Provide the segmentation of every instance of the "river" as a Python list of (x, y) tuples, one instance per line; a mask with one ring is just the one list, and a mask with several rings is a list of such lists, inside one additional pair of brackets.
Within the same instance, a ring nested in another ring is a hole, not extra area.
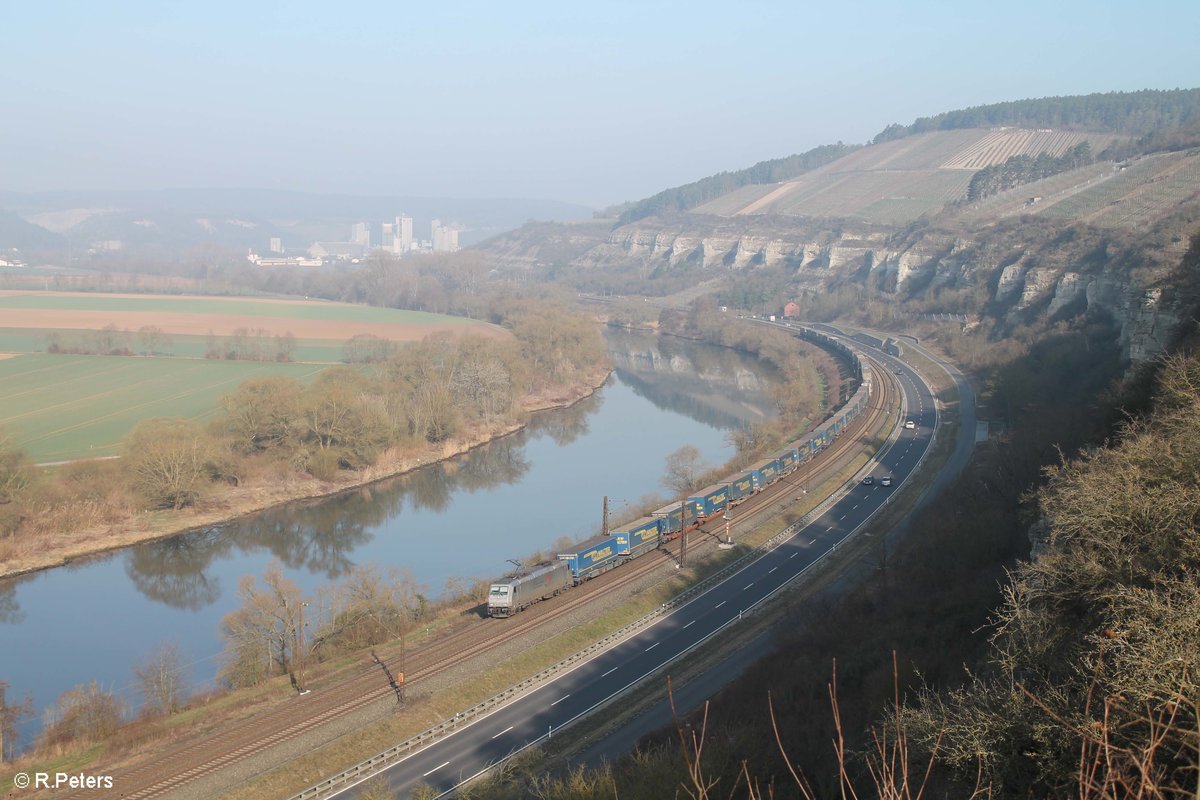
[[(123, 697), (129, 709), (138, 707), (133, 668), (162, 643), (175, 642), (187, 665), (187, 681), (193, 689), (211, 688), (219, 665), (221, 618), (237, 607), (236, 585), (243, 575), (261, 575), (273, 558), (307, 594), (337, 579), (358, 563), (405, 569), (430, 598), (444, 594), (446, 584), (503, 575), (509, 560), (552, 549), (562, 537), (578, 541), (598, 531), (604, 493), (614, 515), (636, 510), (645, 494), (667, 494), (660, 484), (666, 456), (684, 444), (696, 445), (710, 463), (722, 463), (733, 454), (725, 433), (737, 425), (764, 419), (774, 413), (766, 390), (773, 377), (753, 358), (736, 352), (665, 337), (610, 331), (605, 334), (616, 370), (597, 394), (570, 408), (537, 414), (525, 430), (450, 461), (330, 498), (294, 503), (236, 521), (0, 583), (0, 679), (9, 683), (8, 699), (16, 703), (28, 694), (39, 711), (70, 687), (92, 680)], [(41, 724), (35, 721), (22, 726), (24, 745)]]

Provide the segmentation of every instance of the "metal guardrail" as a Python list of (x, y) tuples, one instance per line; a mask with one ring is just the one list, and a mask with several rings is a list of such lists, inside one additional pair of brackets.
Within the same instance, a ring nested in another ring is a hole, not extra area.
[[(850, 481), (770, 539), (677, 595), (653, 611), (613, 632), (561, 661), (448, 719), (292, 796), (289, 800), (320, 800), (381, 773), (414, 752), (460, 728), (467, 723), (508, 703), (592, 656), (626, 639), (699, 596), (744, 567), (774, 550), (824, 513), (849, 492), (860, 476), (889, 451), (898, 437), (903, 417), (903, 394), (901, 411), (885, 444)], [(747, 611), (755, 608), (825, 559), (833, 548), (777, 589), (751, 606)], [(675, 657), (680, 657), (727, 627), (727, 623)], [(841, 544), (870, 520), (877, 511), (836, 544)], [(847, 348), (861, 362), (862, 354)], [(868, 406), (864, 403), (858, 413)]]

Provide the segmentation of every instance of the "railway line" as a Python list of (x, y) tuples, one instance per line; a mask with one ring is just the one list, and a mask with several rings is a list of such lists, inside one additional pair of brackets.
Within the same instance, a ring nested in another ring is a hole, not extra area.
[[(124, 770), (114, 772), (112, 790), (80, 792), (69, 797), (143, 800), (162, 796), (182, 786), (313, 731), (331, 721), (372, 704), (398, 698), (381, 665), (374, 664), (341, 670), (310, 692), (226, 727), (218, 734), (171, 749)], [(682, 539), (663, 547), (661, 555), (641, 557), (589, 581), (551, 601), (540, 603), (507, 620), (480, 619), (416, 651), (381, 653), (381, 660), (391, 674), (404, 672), (404, 686), (419, 686), (422, 680), (454, 664), (479, 656), (498, 646), (550, 624), (590, 602), (598, 593), (615, 591), (641, 580), (670, 560), (678, 562)], [(897, 390), (891, 371), (870, 358), (873, 374), (886, 378), (876, 382), (868, 410), (816, 457), (739, 506), (731, 531), (743, 531), (790, 505), (799, 486), (816, 484), (823, 476), (838, 471), (848, 459), (857, 454), (865, 434), (873, 435), (885, 420)], [(715, 548), (718, 534), (725, 532), (726, 522), (717, 518), (691, 533), (687, 546), (690, 555), (698, 555)]]

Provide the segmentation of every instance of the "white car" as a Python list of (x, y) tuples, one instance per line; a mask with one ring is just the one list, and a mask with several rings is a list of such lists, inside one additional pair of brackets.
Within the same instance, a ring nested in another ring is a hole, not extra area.
[(913, 420), (907, 420), (904, 424), (905, 429), (909, 429), (911, 430), (916, 428), (916, 422)]
[(892, 483), (892, 479), (891, 476), (883, 476), (880, 480), (881, 485), (884, 487), (890, 487)]

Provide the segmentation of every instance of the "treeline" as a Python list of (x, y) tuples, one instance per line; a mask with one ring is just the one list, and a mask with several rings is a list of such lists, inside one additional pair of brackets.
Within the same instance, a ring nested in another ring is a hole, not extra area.
[(219, 486), (271, 483), (306, 474), (325, 481), (335, 480), (342, 469), (358, 470), (374, 465), (387, 452), (396, 460), (465, 433), (505, 429), (520, 418), (524, 401), (541, 406), (558, 393), (593, 376), (608, 358), (597, 327), (572, 313), (525, 298), (514, 297), (498, 312), (513, 335), (508, 338), (438, 334), (395, 350), (387, 359), (369, 365), (332, 367), (307, 386), (287, 376), (248, 379), (220, 401), (222, 416), (206, 425), (180, 418), (145, 419), (123, 439), (120, 460), (69, 465), (51, 477), (34, 470), (25, 456), (7, 440), (0, 440), (0, 558), (11, 555), (26, 534), (60, 534), (103, 521), (110, 523), (146, 508), (178, 509), (195, 505)]
[(135, 333), (119, 328), (114, 324), (110, 324), (99, 330), (70, 333), (54, 330), (45, 335), (45, 350), (49, 353), (132, 356), (136, 352), (145, 355), (156, 355), (168, 352), (173, 345), (173, 338), (156, 326), (143, 326)]
[(1057, 158), (1044, 151), (1035, 157), (1024, 154), (1012, 156), (1002, 163), (985, 167), (976, 172), (968, 185), (967, 202), (974, 202), (1024, 184), (1087, 165), (1093, 162), (1090, 145), (1085, 140)]
[(935, 131), (1003, 126), (1084, 130), (1136, 136), (1142, 136), (1157, 130), (1185, 126), (1200, 119), (1200, 88), (1101, 93), (1087, 95), (1030, 99), (973, 107), (918, 119), (910, 125), (891, 124), (871, 141), (876, 144), (930, 131)]
[(832, 145), (822, 145), (800, 154), (760, 162), (746, 169), (721, 173), (681, 186), (672, 188), (635, 203), (620, 213), (619, 224), (626, 224), (652, 215), (667, 214), (689, 210), (743, 186), (778, 182), (790, 179), (834, 161), (859, 148), (859, 145), (847, 145), (840, 142)]

